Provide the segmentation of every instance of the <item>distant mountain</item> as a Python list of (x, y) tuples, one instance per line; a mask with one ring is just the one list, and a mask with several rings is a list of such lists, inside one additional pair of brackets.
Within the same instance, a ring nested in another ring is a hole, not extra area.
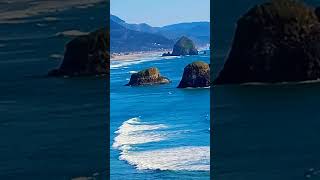
[(182, 23), (170, 25), (162, 27), (158, 33), (167, 37), (167, 38), (175, 40), (183, 36), (189, 37), (191, 39), (199, 46), (202, 46), (210, 43), (210, 23), (208, 22), (193, 22), (189, 23)]
[(139, 31), (132, 30), (125, 27), (117, 22), (121, 22), (120, 19), (110, 19), (110, 36), (111, 52), (118, 52), (141, 51), (147, 51), (154, 50), (167, 49), (171, 49), (174, 43), (174, 41), (167, 38), (161, 35)]
[(157, 33), (160, 28), (156, 27), (153, 27), (145, 23), (137, 24), (131, 24), (127, 23), (123, 20), (116, 16), (112, 15), (110, 15), (110, 19), (115, 22), (128, 29), (138, 31), (150, 33)]
[(153, 27), (145, 23), (137, 24), (130, 24), (126, 22), (120, 18), (114, 15), (110, 15), (111, 52), (134, 51), (141, 51), (161, 49), (171, 49), (175, 41), (176, 41), (183, 36), (185, 36), (193, 40), (197, 46), (204, 46), (210, 43), (210, 22), (200, 22), (182, 23), (170, 25), (162, 27)]
[(111, 20), (117, 23), (126, 28), (131, 30), (150, 33), (162, 35), (163, 36), (174, 41), (178, 40), (180, 37), (185, 36), (189, 37), (191, 39), (195, 42), (197, 46), (202, 46), (206, 45), (210, 43), (210, 22), (200, 22), (182, 23), (170, 25), (162, 27), (153, 27), (145, 23), (137, 24), (130, 24), (125, 22), (125, 21), (114, 15), (111, 15)]

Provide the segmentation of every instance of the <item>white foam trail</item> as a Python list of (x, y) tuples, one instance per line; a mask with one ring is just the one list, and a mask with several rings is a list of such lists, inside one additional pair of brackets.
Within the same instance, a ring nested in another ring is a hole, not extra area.
[(183, 170), (188, 171), (210, 171), (210, 150), (209, 146), (187, 146), (171, 148), (160, 149), (147, 151), (135, 151), (132, 147), (134, 145), (138, 145), (153, 142), (159, 142), (167, 139), (177, 132), (169, 132), (167, 126), (163, 124), (153, 124), (141, 122), (140, 118), (133, 118), (124, 122), (118, 129), (115, 133), (118, 134), (114, 139), (112, 147), (121, 151), (119, 159), (126, 161), (130, 164), (134, 166), (139, 170), (170, 170), (179, 171)]
[(130, 152), (122, 154), (120, 157), (121, 160), (126, 160), (130, 164), (134, 166), (140, 170), (170, 170), (179, 171), (183, 170), (188, 171), (210, 171), (210, 150), (209, 146), (184, 146), (186, 147), (181, 147), (164, 149), (148, 151), (140, 152)]

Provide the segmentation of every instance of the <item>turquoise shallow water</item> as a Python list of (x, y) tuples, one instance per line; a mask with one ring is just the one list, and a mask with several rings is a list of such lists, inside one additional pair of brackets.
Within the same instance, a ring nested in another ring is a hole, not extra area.
[[(105, 25), (106, 4), (100, 4), (95, 6), (80, 9), (76, 8), (57, 13), (44, 14), (27, 18), (32, 21), (23, 21), (17, 24), (0, 24), (0, 130), (0, 179), (28, 179), (32, 180), (43, 179), (55, 180), (60, 179), (69, 179), (82, 176), (95, 176), (99, 179), (105, 178), (107, 141), (106, 80), (95, 78), (50, 78), (44, 77), (49, 70), (56, 67), (60, 64), (65, 44), (71, 38), (55, 36), (56, 33), (71, 30), (90, 31)], [(46, 17), (51, 17), (49, 21)]]
[[(209, 147), (210, 135), (209, 100), (210, 94), (209, 89), (178, 89), (176, 88), (182, 76), (183, 70), (186, 65), (196, 60), (201, 60), (209, 63), (210, 59), (209, 55), (198, 55), (200, 56), (174, 57), (147, 57), (139, 61), (125, 62), (111, 62), (111, 85), (110, 89), (111, 107), (111, 134), (110, 138), (111, 144), (111, 179), (209, 179), (210, 153)], [(131, 73), (153, 66), (159, 68), (161, 74), (171, 79), (173, 83), (163, 85), (136, 87), (123, 86), (129, 81)]]
[[(212, 87), (212, 94), (213, 106), (211, 106), (213, 121), (212, 147), (214, 167), (213, 172), (215, 179), (224, 180), (234, 179), (239, 180), (268, 180), (272, 179), (277, 180), (290, 180), (319, 179), (320, 159), (319, 151), (320, 147), (319, 140), (320, 114), (317, 108), (320, 101), (319, 96), (320, 86), (319, 82), (303, 82), (301, 83), (261, 84), (241, 85), (221, 85)], [(236, 20), (251, 7), (264, 1), (255, 0), (257, 1), (214, 1), (212, 12), (216, 20), (216, 23), (213, 30), (216, 41), (213, 42), (216, 48), (213, 57), (213, 73), (215, 77), (222, 67), (232, 43), (233, 34), (235, 27)], [(223, 11), (226, 6), (230, 7), (229, 11)], [(319, 5), (319, 1), (309, 1)], [(227, 6), (231, 4), (232, 2), (233, 6)]]

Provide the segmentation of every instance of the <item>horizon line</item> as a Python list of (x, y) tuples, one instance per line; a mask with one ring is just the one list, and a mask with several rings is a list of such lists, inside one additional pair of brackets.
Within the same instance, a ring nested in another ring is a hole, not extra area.
[(188, 21), (180, 22), (169, 24), (164, 25), (160, 26), (154, 26), (144, 22), (129, 22), (125, 20), (117, 15), (110, 13), (110, 16), (115, 16), (122, 20), (126, 23), (131, 24), (146, 24), (152, 27), (159, 28), (163, 27), (177, 24), (190, 23), (195, 23), (204, 22), (211, 23), (210, 19), (209, 21), (204, 20), (202, 21)]

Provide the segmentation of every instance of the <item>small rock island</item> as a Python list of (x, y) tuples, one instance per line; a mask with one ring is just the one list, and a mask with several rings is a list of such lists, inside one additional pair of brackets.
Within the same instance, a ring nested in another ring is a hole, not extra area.
[(76, 76), (85, 76), (100, 75), (104, 75), (109, 73), (109, 61), (110, 55), (108, 51), (109, 49), (109, 31), (105, 28), (103, 28), (98, 30), (87, 35), (83, 35), (76, 37), (68, 43), (67, 43), (63, 61), (58, 69), (51, 70), (48, 74), (48, 76), (71, 76), (69, 77)]
[(173, 48), (173, 52), (172, 53), (168, 52), (169, 53), (165, 53), (161, 56), (179, 56), (194, 55), (198, 55), (198, 51), (195, 46), (194, 42), (190, 39), (184, 36), (183, 36), (176, 42)]
[(201, 61), (196, 61), (186, 66), (184, 69), (183, 77), (182, 78), (179, 85), (178, 84), (178, 88), (186, 88), (190, 87), (194, 88), (201, 87), (209, 87), (210, 85), (210, 68), (209, 64), (206, 63)]
[(150, 68), (140, 71), (137, 73), (132, 74), (129, 83), (125, 85), (128, 86), (137, 86), (150, 85), (161, 84), (165, 84), (170, 83), (170, 80), (168, 78), (161, 76), (159, 71), (157, 68), (153, 67), (151, 68)]
[(213, 83), (214, 84), (235, 84), (251, 82), (265, 82), (270, 83), (296, 81), (314, 80), (320, 78), (320, 25), (318, 16), (320, 11), (304, 4), (303, 2), (294, 0), (271, 0), (271, 1), (252, 8), (238, 20), (232, 47), (223, 68)]

